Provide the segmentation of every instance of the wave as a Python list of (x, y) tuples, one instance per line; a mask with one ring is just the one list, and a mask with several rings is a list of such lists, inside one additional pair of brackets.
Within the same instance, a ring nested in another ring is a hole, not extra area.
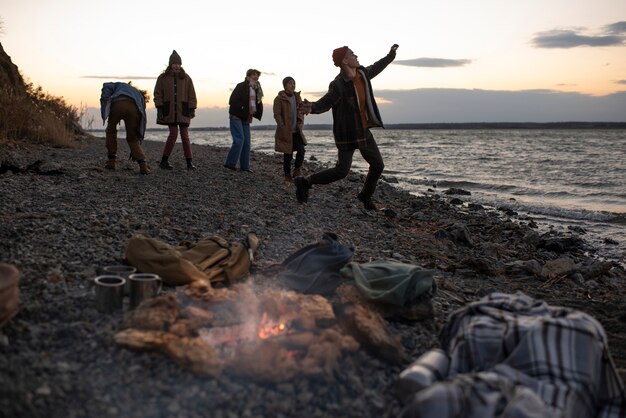
[(513, 200), (503, 200), (501, 196), (475, 195), (471, 199), (473, 203), (478, 203), (489, 207), (510, 209), (516, 212), (549, 217), (558, 218), (566, 220), (574, 220), (592, 222), (601, 222), (621, 225), (626, 223), (626, 213), (606, 211), (599, 211), (580, 208), (567, 208), (538, 203), (539, 202), (528, 202)]

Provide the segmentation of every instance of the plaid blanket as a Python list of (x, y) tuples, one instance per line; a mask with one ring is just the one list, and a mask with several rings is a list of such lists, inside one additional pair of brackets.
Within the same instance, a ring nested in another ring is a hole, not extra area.
[(552, 306), (519, 293), (513, 295), (494, 293), (453, 313), (441, 333), (442, 348), (451, 356), (447, 378), (416, 393), (401, 413), (402, 417), (513, 417), (520, 418), (557, 417), (578, 418), (601, 417), (626, 417), (626, 392), (608, 351), (607, 338), (601, 325), (591, 316), (572, 309)]

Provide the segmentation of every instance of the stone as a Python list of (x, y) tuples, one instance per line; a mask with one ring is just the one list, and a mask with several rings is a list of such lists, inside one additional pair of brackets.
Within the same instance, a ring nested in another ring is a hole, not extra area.
[(549, 261), (545, 263), (541, 271), (541, 276), (548, 278), (552, 278), (569, 275), (575, 272), (577, 268), (576, 264), (571, 258), (563, 257), (558, 259)]

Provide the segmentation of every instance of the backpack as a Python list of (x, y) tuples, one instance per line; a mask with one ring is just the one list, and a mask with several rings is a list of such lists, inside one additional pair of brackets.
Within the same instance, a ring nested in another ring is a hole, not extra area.
[(315, 294), (328, 295), (334, 293), (336, 289), (344, 280), (338, 271), (349, 262), (355, 250), (338, 242), (336, 233), (323, 233), (322, 239), (316, 243), (305, 246), (291, 255), (281, 263), (282, 270), (278, 273), (278, 279), (285, 285), (293, 290), (308, 294)]
[(201, 240), (196, 243), (182, 242), (176, 247), (152, 238), (145, 234), (136, 234), (129, 240), (125, 253), (126, 260), (140, 272), (158, 274), (166, 284), (175, 285), (184, 285), (198, 280), (207, 281), (214, 285), (230, 285), (244, 278), (248, 273), (253, 259), (253, 255), (258, 247), (259, 243), (255, 233), (250, 232), (244, 240), (236, 242), (230, 242), (220, 236), (216, 235)]

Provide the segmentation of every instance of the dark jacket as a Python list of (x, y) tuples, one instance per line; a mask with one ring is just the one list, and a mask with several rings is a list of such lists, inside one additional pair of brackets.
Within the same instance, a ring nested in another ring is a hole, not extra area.
[(353, 81), (346, 78), (342, 72), (330, 83), (328, 92), (321, 98), (312, 104), (312, 113), (317, 114), (325, 112), (332, 108), (333, 118), (333, 133), (337, 148), (341, 150), (353, 150), (365, 145), (365, 129), (373, 127), (384, 127), (374, 96), (370, 80), (379, 74), (394, 60), (396, 55), (395, 51), (391, 51), (388, 55), (368, 67), (362, 66), (358, 68), (365, 81), (368, 125), (364, 127), (361, 119), (358, 100)]
[(141, 115), (141, 119), (138, 128), (137, 136), (140, 141), (143, 141), (146, 128), (146, 114), (145, 110), (146, 106), (144, 97), (142, 93), (134, 87), (126, 83), (120, 82), (105, 82), (102, 87), (100, 100), (101, 106), (101, 114), (104, 123), (108, 119), (112, 102), (121, 96), (126, 96), (132, 99), (136, 105), (138, 110)]
[(195, 110), (197, 106), (197, 99), (192, 79), (182, 69), (178, 75), (172, 72), (169, 68), (158, 77), (156, 83), (154, 91), (154, 102), (157, 109), (157, 124), (163, 125), (178, 124), (189, 125), (191, 120), (195, 115)]
[[(249, 83), (247, 79), (242, 82), (237, 84), (229, 99), (229, 114), (234, 116), (241, 120), (245, 123), (248, 122), (249, 112)], [(263, 107), (262, 101), (258, 101), (256, 105), (256, 113), (252, 116), (260, 121), (262, 117)]]

